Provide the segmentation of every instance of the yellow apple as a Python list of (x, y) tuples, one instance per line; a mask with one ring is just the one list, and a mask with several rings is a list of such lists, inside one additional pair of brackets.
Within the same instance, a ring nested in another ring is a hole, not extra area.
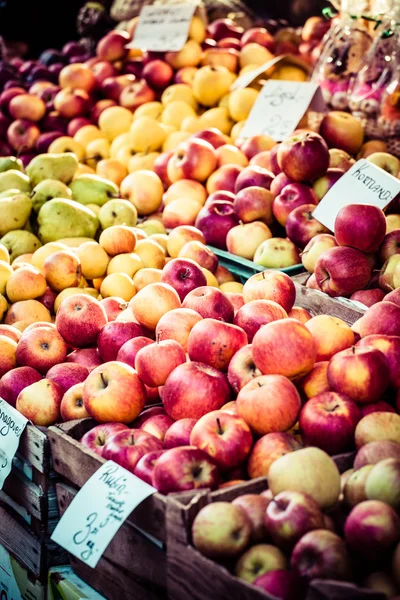
[(196, 201), (202, 206), (204, 205), (207, 198), (207, 193), (205, 187), (200, 182), (190, 179), (181, 179), (172, 184), (164, 194), (164, 207), (173, 201), (173, 200), (189, 198)]
[(25, 267), (22, 267), (15, 271), (8, 280), (6, 286), (6, 293), (8, 300), (12, 303), (20, 301), (34, 299), (41, 296), (45, 293), (47, 286), (46, 280), (39, 270), (32, 266)]
[(236, 164), (245, 167), (248, 165), (248, 160), (245, 154), (237, 147), (232, 144), (225, 144), (216, 149), (216, 154), (218, 158), (218, 167), (221, 167), (223, 165)]
[(85, 156), (85, 148), (71, 137), (67, 136), (61, 136), (55, 140), (51, 143), (48, 149), (48, 153), (57, 154), (68, 152), (74, 153), (77, 157), (79, 162), (82, 162)]
[(52, 254), (45, 259), (42, 270), (49, 286), (56, 291), (61, 291), (66, 288), (71, 287), (78, 286), (82, 276), (81, 269), (81, 264), (79, 259), (73, 251), (69, 250), (62, 250)]
[(99, 128), (94, 125), (85, 125), (78, 130), (72, 138), (86, 149), (88, 145), (91, 141), (96, 140), (100, 138), (106, 139), (105, 135)]
[(51, 315), (47, 308), (40, 302), (36, 300), (24, 300), (26, 301), (15, 302), (8, 310), (5, 319), (5, 323), (9, 325), (13, 325), (16, 323), (23, 321), (29, 325), (29, 324), (40, 321), (51, 322)]
[(194, 225), (197, 216), (201, 209), (201, 205), (196, 200), (189, 198), (181, 198), (170, 201), (164, 208), (162, 216), (164, 226), (168, 229), (173, 229), (176, 227), (184, 225)]
[(110, 259), (106, 251), (100, 244), (95, 241), (87, 242), (77, 247), (74, 251), (80, 260), (81, 264), (82, 275), (86, 278), (90, 280), (103, 276), (106, 272)]
[(217, 279), (213, 273), (206, 268), (204, 267), (200, 267), (204, 274), (206, 278), (207, 284), (207, 286), (211, 286), (214, 287), (219, 288), (219, 284)]
[(143, 268), (136, 273), (133, 278), (133, 282), (137, 291), (137, 292), (146, 286), (152, 283), (156, 283), (161, 281), (162, 270), (154, 268)]
[(250, 88), (245, 88), (232, 91), (229, 97), (228, 106), (229, 112), (232, 119), (237, 122), (247, 119), (253, 106), (257, 99), (259, 94), (257, 90)]
[(193, 92), (197, 101), (204, 106), (209, 107), (216, 106), (221, 98), (228, 93), (234, 79), (232, 74), (225, 66), (215, 66), (207, 65), (200, 68), (196, 73), (193, 80)]
[(167, 253), (168, 237), (169, 236), (165, 233), (152, 233), (150, 236), (151, 239), (155, 241), (161, 246), (162, 246), (166, 254)]
[[(166, 139), (164, 143), (162, 148), (163, 152), (167, 152), (175, 150), (180, 144), (190, 138), (192, 134), (186, 131), (176, 131), (169, 134)], [(206, 127), (202, 126), (202, 130)]]
[(164, 191), (163, 184), (157, 174), (149, 170), (140, 170), (129, 174), (122, 182), (120, 189), (122, 197), (130, 201), (136, 208), (139, 216), (145, 216), (157, 211), (161, 204)]
[(162, 103), (157, 101), (152, 101), (154, 102), (149, 102), (142, 105), (137, 108), (134, 113), (133, 118), (135, 120), (145, 116), (147, 117), (151, 117), (152, 119), (159, 120), (162, 114), (164, 108)]
[(133, 253), (123, 253), (116, 256), (112, 257), (107, 267), (107, 275), (114, 273), (125, 273), (132, 279), (135, 273), (144, 267), (143, 262), (137, 254)]
[(189, 116), (187, 117), (186, 117), (182, 120), (180, 130), (183, 131), (190, 133), (196, 133), (202, 130), (203, 128), (199, 119), (198, 116)]
[(105, 277), (100, 287), (100, 292), (102, 297), (105, 298), (113, 296), (116, 296), (128, 302), (135, 296), (136, 290), (132, 279), (125, 273), (111, 273)]
[(4, 295), (6, 292), (6, 285), (8, 280), (14, 272), (12, 267), (6, 262), (4, 261), (0, 261), (0, 293)]
[(189, 39), (181, 50), (177, 52), (166, 52), (165, 57), (166, 62), (176, 70), (181, 68), (190, 66), (194, 67), (198, 65), (200, 61), (202, 54), (202, 48), (199, 43), (192, 39)]
[(164, 107), (170, 103), (174, 101), (181, 100), (185, 102), (191, 106), (194, 110), (198, 110), (198, 104), (195, 97), (191, 87), (185, 84), (173, 84), (165, 89), (161, 97), (161, 102)]
[(100, 129), (111, 142), (113, 140), (118, 136), (129, 131), (133, 118), (132, 112), (126, 108), (119, 106), (112, 106), (105, 109), (100, 115), (98, 123)]
[[(132, 146), (135, 152), (148, 152), (160, 149), (166, 137), (166, 133), (156, 120), (148, 116), (143, 116), (133, 121), (133, 122), (130, 128), (130, 133)], [(165, 110), (162, 116), (164, 116)]]
[(99, 243), (109, 256), (115, 256), (122, 253), (129, 253), (133, 252), (136, 246), (136, 241), (137, 239), (135, 234), (131, 227), (120, 225), (114, 225), (109, 227), (102, 232), (99, 238)]
[(398, 214), (391, 214), (386, 216), (386, 233), (388, 233), (395, 230), (396, 229), (400, 229), (400, 215)]
[(210, 128), (216, 128), (220, 130), (223, 134), (229, 135), (231, 131), (234, 124), (230, 117), (228, 109), (221, 107), (216, 107), (208, 110), (203, 113), (199, 118), (200, 121), (205, 129)]
[(128, 131), (119, 135), (111, 142), (110, 149), (110, 157), (115, 159), (117, 157), (117, 153), (123, 148), (127, 146), (131, 146), (132, 141), (130, 132)]
[(98, 138), (88, 143), (86, 150), (86, 164), (93, 169), (97, 169), (97, 165), (101, 160), (108, 159), (110, 155), (110, 145), (108, 140), (103, 138)]
[(154, 164), (160, 153), (154, 151), (152, 152), (141, 152), (137, 153), (131, 157), (128, 163), (128, 172), (131, 173), (142, 170), (153, 170)]
[(3, 261), (8, 263), (9, 265), (10, 261), (10, 258), (8, 250), (3, 244), (0, 244), (0, 261)]
[(161, 116), (161, 122), (166, 125), (170, 125), (178, 129), (180, 128), (183, 120), (187, 117), (197, 117), (196, 111), (188, 104), (182, 100), (178, 100), (171, 102), (165, 107), (163, 112)]
[(166, 230), (163, 224), (161, 218), (160, 214), (160, 218), (150, 218), (143, 222), (137, 225), (137, 228), (146, 232), (147, 236), (158, 233), (159, 234), (165, 234)]
[(161, 246), (155, 241), (149, 238), (143, 240), (139, 240), (136, 245), (135, 252), (142, 262), (145, 268), (149, 268), (162, 269), (165, 264), (165, 252), (162, 246)]
[(231, 282), (227, 282), (220, 284), (220, 288), (225, 294), (225, 292), (241, 294), (243, 290), (243, 284), (239, 282), (235, 281), (229, 281)]
[(239, 61), (240, 59), (240, 65), (242, 68), (248, 65), (261, 65), (271, 60), (273, 57), (272, 53), (264, 47), (259, 44), (255, 43), (249, 43), (242, 47), (240, 54)]
[(68, 250), (68, 245), (58, 242), (49, 242), (36, 250), (33, 254), (31, 259), (32, 265), (41, 270), (42, 270), (45, 259), (52, 254), (58, 251), (63, 250)]
[(226, 238), (226, 242), (228, 251), (245, 259), (252, 260), (257, 249), (262, 243), (268, 239), (272, 238), (272, 234), (268, 226), (264, 223), (260, 221), (254, 221), (254, 222), (242, 224), (236, 226), (229, 230)]

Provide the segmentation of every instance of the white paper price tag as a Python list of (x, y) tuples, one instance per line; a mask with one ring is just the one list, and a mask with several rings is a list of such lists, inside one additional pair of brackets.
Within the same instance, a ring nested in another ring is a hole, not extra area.
[(313, 216), (322, 224), (332, 231), (334, 230), (334, 225), (337, 214), (344, 206), (351, 204), (368, 204), (377, 206), (383, 210), (400, 192), (400, 180), (394, 177), (382, 169), (362, 158), (354, 164), (332, 187), (326, 194), (313, 212)]
[(300, 82), (273, 80), (268, 80), (262, 88), (241, 132), (240, 137), (246, 138), (261, 134), (268, 135), (278, 142), (283, 140), (293, 133), (309, 106), (319, 112), (324, 112), (325, 106), (319, 86), (311, 82)]
[(112, 461), (107, 461), (95, 472), (78, 493), (60, 520), (51, 538), (55, 542), (89, 566), (94, 568), (109, 544), (130, 513), (146, 498), (156, 492), (157, 490)]
[(240, 76), (235, 80), (230, 89), (232, 91), (245, 88), (249, 86), (257, 77), (270, 69), (276, 64), (282, 61), (287, 55), (279, 55), (261, 65), (255, 69)]
[(17, 451), (21, 435), (25, 428), (28, 421), (25, 417), (9, 404), (4, 399), (0, 398), (0, 489), (2, 489), (5, 481), (11, 470), (12, 465), (12, 461)]
[(162, 5), (147, 5), (142, 8), (139, 19), (132, 42), (126, 47), (131, 48), (137, 48), (145, 50), (162, 52), (173, 51), (180, 51), (186, 43), (188, 37), (190, 24), (194, 13), (196, 9), (196, 4), (188, 2)]

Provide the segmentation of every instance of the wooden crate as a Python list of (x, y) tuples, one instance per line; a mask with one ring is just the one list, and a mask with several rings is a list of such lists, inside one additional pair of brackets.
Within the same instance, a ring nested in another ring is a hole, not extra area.
[[(236, 577), (225, 567), (203, 556), (191, 543), (191, 529), (194, 518), (203, 507), (213, 501), (231, 501), (243, 492), (233, 488), (219, 491), (218, 496), (204, 492), (200, 494), (195, 505), (190, 512), (183, 509), (172, 499), (168, 502), (167, 511), (167, 545), (168, 567), (168, 600), (225, 600), (229, 599), (252, 600), (276, 600), (271, 596), (262, 590)], [(312, 583), (309, 587), (306, 600), (388, 600), (385, 594), (361, 589), (352, 584), (318, 580)]]
[(45, 581), (49, 565), (65, 564), (67, 554), (49, 539), (58, 519), (58, 508), (55, 490), (55, 475), (51, 468), (50, 445), (45, 429), (28, 424), (21, 437), (17, 455), (13, 462), (11, 473), (7, 478), (0, 494), (0, 543), (36, 578)]

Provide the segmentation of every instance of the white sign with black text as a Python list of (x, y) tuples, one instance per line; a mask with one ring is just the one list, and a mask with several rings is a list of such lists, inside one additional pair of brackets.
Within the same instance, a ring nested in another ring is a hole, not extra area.
[(262, 88), (254, 105), (240, 134), (240, 138), (248, 138), (255, 135), (266, 134), (278, 142), (282, 141), (293, 133), (309, 107), (318, 112), (324, 112), (325, 106), (319, 85), (311, 82), (303, 82), (268, 80)]
[(336, 217), (340, 210), (345, 206), (351, 204), (364, 204), (375, 205), (383, 210), (400, 192), (400, 180), (396, 178), (374, 164), (364, 159), (360, 159), (335, 183), (325, 195), (314, 211), (312, 216), (333, 232)]
[(92, 476), (81, 489), (61, 518), (50, 539), (94, 569), (109, 544), (130, 513), (146, 498), (156, 492), (157, 490), (112, 461), (106, 461)]
[(0, 489), (2, 489), (5, 481), (11, 471), (13, 459), (17, 451), (21, 436), (28, 422), (28, 421), (23, 415), (0, 397)]
[(151, 5), (147, 5), (142, 8), (132, 42), (126, 47), (159, 52), (180, 51), (187, 42), (191, 20), (196, 9), (196, 3), (192, 2), (186, 3), (182, 3)]

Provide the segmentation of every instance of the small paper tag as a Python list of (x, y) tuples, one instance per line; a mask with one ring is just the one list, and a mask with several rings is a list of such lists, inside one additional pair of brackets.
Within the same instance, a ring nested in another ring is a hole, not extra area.
[(234, 91), (238, 89), (242, 89), (248, 87), (257, 77), (270, 69), (278, 63), (282, 61), (282, 59), (289, 55), (279, 55), (261, 65), (255, 69), (242, 75), (235, 80), (230, 89), (230, 91)]
[(5, 481), (11, 471), (13, 459), (18, 449), (20, 438), (28, 422), (28, 421), (23, 415), (0, 397), (0, 489), (2, 489)]
[(292, 134), (309, 107), (318, 112), (324, 112), (325, 106), (318, 84), (310, 82), (300, 82), (273, 80), (268, 80), (262, 88), (256, 101), (240, 134), (240, 138), (246, 138), (265, 133), (278, 142), (282, 141)]
[(334, 232), (334, 225), (337, 214), (344, 206), (351, 204), (364, 204), (375, 205), (383, 210), (400, 192), (400, 180), (394, 177), (374, 164), (364, 159), (360, 159), (334, 184), (326, 194), (313, 212), (313, 216), (330, 230)]
[(133, 40), (127, 46), (127, 48), (138, 48), (144, 50), (161, 52), (174, 51), (180, 51), (186, 43), (188, 37), (191, 20), (196, 9), (196, 3), (182, 3), (151, 5), (144, 6), (141, 11), (138, 24), (136, 28)]
[(99, 560), (109, 544), (130, 513), (146, 498), (156, 492), (157, 490), (112, 461), (107, 461), (90, 478), (75, 497), (61, 518), (51, 538), (56, 543), (92, 568), (96, 567)]

